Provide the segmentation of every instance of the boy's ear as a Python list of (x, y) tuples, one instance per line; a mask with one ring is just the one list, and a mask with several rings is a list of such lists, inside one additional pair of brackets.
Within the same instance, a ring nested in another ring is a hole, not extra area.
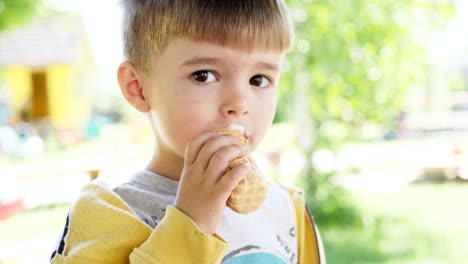
[(130, 62), (126, 61), (119, 65), (117, 75), (117, 79), (122, 93), (126, 100), (134, 107), (139, 111), (144, 113), (149, 112), (151, 108), (149, 103), (144, 93), (142, 81), (135, 68)]

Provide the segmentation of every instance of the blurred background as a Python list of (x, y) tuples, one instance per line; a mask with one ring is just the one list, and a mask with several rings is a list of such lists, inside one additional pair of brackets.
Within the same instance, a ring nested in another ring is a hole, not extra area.
[[(328, 263), (467, 263), (468, 252), (468, 114), (468, 0), (386, 0), (376, 1), (354, 0), (287, 0), (296, 26), (296, 43), (284, 66), (278, 100), (278, 109), (273, 127), (254, 156), (270, 181), (303, 188), (324, 240)], [(64, 224), (68, 208), (83, 185), (96, 176), (116, 185), (147, 163), (153, 145), (151, 132), (145, 117), (130, 108), (121, 97), (115, 78), (116, 68), (123, 58), (120, 34), (120, 10), (116, 0), (89, 1), (51, 0), (0, 0), (0, 263), (47, 263)]]

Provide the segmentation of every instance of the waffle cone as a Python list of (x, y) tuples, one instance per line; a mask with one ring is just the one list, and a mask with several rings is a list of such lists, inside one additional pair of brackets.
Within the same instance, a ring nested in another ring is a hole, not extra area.
[[(240, 214), (247, 214), (255, 211), (262, 205), (266, 198), (268, 191), (268, 187), (267, 183), (262, 176), (261, 173), (253, 159), (249, 155), (244, 157), (235, 159), (230, 162), (228, 168), (224, 171), (226, 173), (235, 167), (241, 164), (248, 163), (251, 171), (248, 174), (236, 187), (232, 192), (227, 201), (227, 206), (231, 208), (234, 211)], [(248, 142), (241, 132), (236, 130), (222, 129), (224, 130), (217, 130), (218, 133), (222, 135), (232, 135), (242, 138), (243, 146), (248, 149)]]
[(242, 140), (242, 146), (248, 149), (249, 147), (248, 141), (242, 133), (241, 131), (228, 129), (221, 129), (215, 131), (220, 135), (230, 135), (238, 137)]

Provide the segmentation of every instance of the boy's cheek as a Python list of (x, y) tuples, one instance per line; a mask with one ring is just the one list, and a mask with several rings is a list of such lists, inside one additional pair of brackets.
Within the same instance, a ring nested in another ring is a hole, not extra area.
[(174, 135), (176, 136), (177, 140), (184, 149), (188, 143), (206, 131), (208, 124), (207, 120), (201, 114), (201, 116), (192, 110), (192, 114), (182, 115), (177, 115), (172, 118), (177, 118), (175, 125), (172, 130)]

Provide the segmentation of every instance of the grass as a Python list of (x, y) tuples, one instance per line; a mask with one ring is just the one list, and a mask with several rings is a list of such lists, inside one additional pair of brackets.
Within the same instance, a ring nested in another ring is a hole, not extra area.
[(20, 213), (0, 222), (0, 245), (5, 244), (14, 243), (20, 241), (32, 239), (44, 236), (48, 236), (56, 234), (57, 238), (64, 226), (67, 213), (68, 213), (69, 205), (53, 205), (55, 206), (41, 207), (24, 211)]
[(465, 208), (468, 197), (468, 185), (458, 185), (447, 184), (443, 185), (434, 185), (410, 186), (398, 192), (390, 193), (357, 192), (353, 193), (363, 211), (364, 228), (325, 228), (321, 230), (327, 254), (327, 261), (334, 264), (347, 263), (365, 264), (376, 263), (445, 263), (464, 263), (468, 257), (468, 246), (466, 242), (468, 235), (468, 212)]

